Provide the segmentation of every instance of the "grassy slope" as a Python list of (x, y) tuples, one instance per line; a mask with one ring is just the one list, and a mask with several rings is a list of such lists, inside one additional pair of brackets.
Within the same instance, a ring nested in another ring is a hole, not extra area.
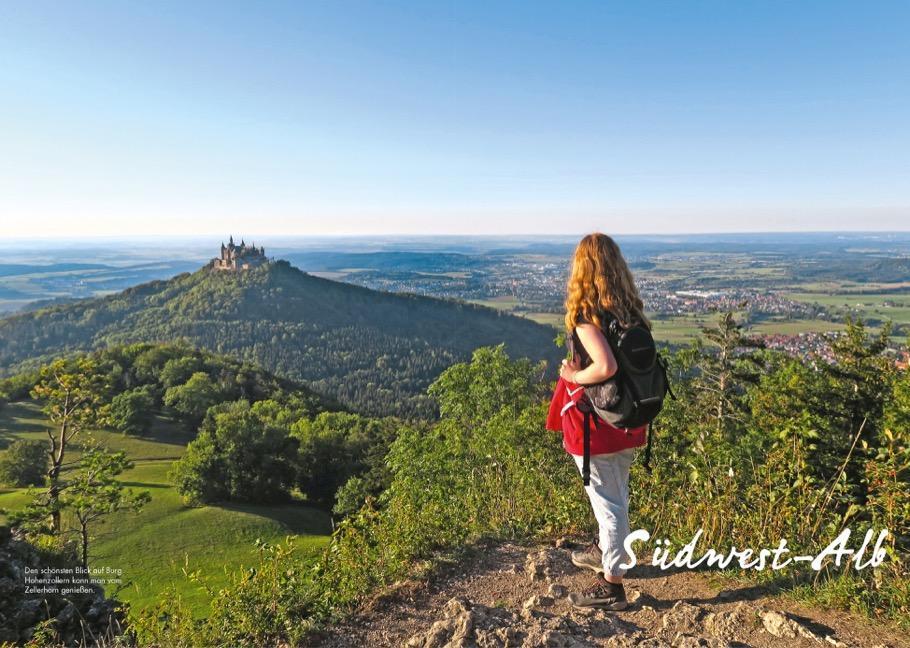
[[(206, 614), (208, 598), (203, 589), (186, 578), (182, 569), (201, 572), (206, 583), (216, 589), (226, 584), (238, 567), (252, 565), (256, 559), (254, 543), (257, 538), (275, 543), (291, 535), (302, 554), (315, 554), (328, 543), (330, 519), (324, 512), (298, 505), (264, 506), (185, 507), (167, 476), (173, 460), (182, 455), (188, 435), (165, 419), (158, 418), (149, 439), (139, 439), (108, 431), (95, 431), (94, 436), (110, 448), (127, 452), (137, 465), (121, 477), (130, 487), (151, 492), (152, 500), (140, 514), (118, 513), (103, 521), (96, 530), (91, 559), (92, 566), (123, 570), (123, 585), (118, 597), (136, 606), (148, 605), (171, 586), (201, 615)], [(45, 439), (46, 421), (33, 403), (13, 403), (0, 411), (0, 453), (13, 440), (22, 438)], [(0, 489), (0, 509), (16, 510), (29, 500), (26, 489)]]

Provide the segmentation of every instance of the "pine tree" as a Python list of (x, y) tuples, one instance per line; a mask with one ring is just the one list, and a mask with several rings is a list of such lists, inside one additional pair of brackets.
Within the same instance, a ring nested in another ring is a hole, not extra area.
[(716, 326), (704, 328), (701, 337), (708, 347), (698, 360), (698, 372), (694, 386), (700, 400), (698, 404), (707, 419), (706, 423), (718, 436), (731, 432), (733, 427), (743, 421), (745, 385), (757, 383), (763, 359), (755, 352), (765, 346), (762, 342), (745, 334), (731, 311), (720, 315)]
[(39, 381), (32, 390), (32, 397), (44, 402), (42, 410), (54, 427), (47, 430), (50, 465), (48, 471), (48, 488), (43, 498), (45, 507), (51, 519), (51, 530), (55, 533), (61, 532), (61, 523), (59, 499), (62, 488), (61, 472), (66, 464), (66, 453), (73, 439), (86, 428), (105, 419), (106, 413), (105, 396), (109, 388), (109, 376), (99, 370), (95, 361), (88, 357), (82, 357), (75, 360), (58, 360), (42, 368)]

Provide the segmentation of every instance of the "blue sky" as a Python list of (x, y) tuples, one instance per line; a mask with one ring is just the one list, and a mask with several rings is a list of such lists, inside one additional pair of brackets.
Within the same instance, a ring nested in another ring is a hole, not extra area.
[(805, 230), (907, 230), (910, 216), (910, 3), (904, 2), (353, 2), (30, 2), (0, 4), (0, 237), (127, 235), (449, 233), (465, 234), (576, 233), (594, 228), (617, 233)]

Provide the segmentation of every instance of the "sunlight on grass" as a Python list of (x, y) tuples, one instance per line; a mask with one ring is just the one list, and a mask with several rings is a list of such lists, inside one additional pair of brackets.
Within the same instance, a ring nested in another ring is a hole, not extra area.
[[(139, 514), (119, 512), (102, 521), (94, 530), (95, 539), (90, 547), (91, 566), (122, 570), (122, 589), (107, 592), (136, 607), (148, 606), (172, 586), (199, 617), (208, 612), (208, 595), (201, 586), (185, 578), (184, 569), (201, 572), (205, 582), (216, 590), (228, 584), (231, 576), (239, 567), (255, 565), (257, 558), (255, 539), (277, 544), (290, 535), (303, 556), (315, 556), (327, 545), (331, 528), (330, 518), (325, 512), (297, 504), (270, 506), (239, 505), (187, 507), (167, 477), (173, 461), (183, 454), (191, 435), (163, 417), (158, 417), (147, 438), (139, 438), (103, 430), (93, 432), (93, 436), (111, 449), (126, 451), (136, 465), (120, 477), (127, 487), (151, 492), (152, 500)], [(46, 439), (46, 422), (35, 403), (11, 403), (0, 412), (0, 451), (16, 439)], [(30, 500), (28, 489), (0, 488), (0, 509), (17, 510)]]

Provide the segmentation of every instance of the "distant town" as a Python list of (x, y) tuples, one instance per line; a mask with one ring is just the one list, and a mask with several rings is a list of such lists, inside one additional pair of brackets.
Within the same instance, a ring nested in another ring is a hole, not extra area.
[[(735, 311), (750, 333), (769, 346), (807, 359), (830, 359), (830, 343), (848, 316), (864, 320), (874, 331), (890, 324), (895, 356), (899, 357), (910, 330), (910, 235), (781, 234), (761, 237), (725, 235), (661, 238), (629, 237), (620, 241), (659, 340), (670, 345), (687, 344), (720, 312)], [(44, 250), (10, 251), (0, 269), (0, 311), (10, 312), (115, 292), (134, 285), (196, 270), (204, 264), (219, 271), (239, 271), (282, 258), (310, 274), (384, 291), (412, 293), (482, 304), (560, 328), (568, 266), (574, 242), (570, 236), (552, 240), (473, 237), (452, 241), (430, 237), (406, 241), (387, 239), (288, 242), (270, 239), (270, 257), (263, 246), (247, 242), (238, 231), (225, 242), (213, 241), (156, 247), (146, 243), (132, 251), (129, 246), (96, 244), (84, 249), (71, 245)]]

